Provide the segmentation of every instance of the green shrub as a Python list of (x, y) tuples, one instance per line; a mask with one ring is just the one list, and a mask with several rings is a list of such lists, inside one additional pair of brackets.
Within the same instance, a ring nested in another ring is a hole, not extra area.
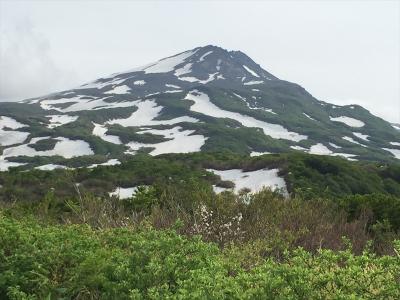
[[(121, 228), (105, 230), (94, 230), (85, 225), (43, 226), (32, 220), (16, 220), (0, 214), (0, 299), (7, 299), (157, 299), (360, 299), (398, 299), (400, 295), (399, 283), (400, 277), (400, 255), (378, 257), (366, 251), (361, 255), (355, 256), (349, 250), (341, 251), (321, 250), (315, 255), (301, 249), (286, 252), (280, 261), (269, 258), (260, 260), (254, 267), (244, 268), (240, 257), (241, 248), (224, 253), (211, 243), (204, 243), (198, 238), (185, 238), (170, 230), (162, 231), (151, 229), (134, 230), (127, 228)], [(400, 253), (400, 241), (396, 241), (396, 252)]]

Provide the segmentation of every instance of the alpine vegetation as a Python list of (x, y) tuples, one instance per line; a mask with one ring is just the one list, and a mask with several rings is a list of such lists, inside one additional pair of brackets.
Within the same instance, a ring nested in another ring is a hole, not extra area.
[(400, 299), (400, 126), (389, 123), (357, 105), (337, 106), (316, 99), (299, 85), (277, 78), (240, 51), (230, 51), (210, 45), (186, 51), (134, 69), (104, 77), (72, 89), (14, 103), (0, 103), (0, 299)]
[(254, 155), (258, 153), (281, 153), (297, 151), (314, 154), (338, 156), (352, 160), (394, 161), (399, 158), (400, 144), (400, 133), (396, 126), (370, 113), (359, 105), (337, 106), (316, 99), (299, 85), (277, 78), (240, 51), (230, 51), (211, 45), (189, 50), (140, 67), (99, 79), (73, 89), (15, 103), (0, 103), (0, 143), (3, 153), (0, 157), (0, 165), (2, 170), (17, 166), (40, 167), (38, 157), (42, 155), (47, 163), (60, 162), (67, 166), (72, 157), (82, 156), (81, 166), (88, 166), (92, 163), (86, 157), (93, 155), (102, 158), (102, 162), (143, 153), (153, 154), (228, 151), (245, 155)]

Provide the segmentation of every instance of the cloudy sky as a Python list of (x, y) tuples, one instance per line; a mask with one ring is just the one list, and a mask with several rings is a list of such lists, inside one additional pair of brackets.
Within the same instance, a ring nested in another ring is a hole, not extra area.
[(13, 101), (74, 87), (102, 76), (139, 66), (166, 56), (202, 45), (213, 44), (232, 50), (241, 50), (279, 78), (299, 83), (318, 99), (339, 104), (357, 103), (389, 121), (400, 123), (400, 1), (204, 1), (22, 1), (12, 1), (0, 0), (0, 101)]

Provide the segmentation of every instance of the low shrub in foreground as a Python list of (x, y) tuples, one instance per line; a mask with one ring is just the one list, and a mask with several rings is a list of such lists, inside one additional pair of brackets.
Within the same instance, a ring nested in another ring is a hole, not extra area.
[[(17, 220), (0, 214), (0, 299), (8, 299), (165, 299), (370, 299), (400, 299), (400, 256), (376, 256), (366, 251), (357, 257), (349, 251), (320, 250), (315, 255), (301, 249), (287, 252), (279, 261), (271, 258), (258, 259), (258, 263), (249, 268), (245, 262), (251, 254), (251, 248), (244, 249), (239, 247), (221, 250), (214, 244), (202, 242), (198, 237), (188, 238), (184, 237), (171, 230), (156, 230), (144, 227), (140, 230), (125, 228), (103, 229), (95, 230), (86, 225), (73, 225), (43, 226), (32, 220)], [(400, 249), (400, 241), (395, 241), (395, 251), (398, 255)]]

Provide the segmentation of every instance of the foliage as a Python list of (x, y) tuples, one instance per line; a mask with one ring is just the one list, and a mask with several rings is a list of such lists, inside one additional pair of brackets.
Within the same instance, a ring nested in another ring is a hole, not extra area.
[[(280, 261), (273, 259), (262, 259), (259, 264), (249, 269), (242, 266), (242, 252), (239, 248), (223, 252), (211, 243), (204, 243), (198, 238), (186, 238), (179, 235), (172, 230), (160, 231), (152, 229), (133, 230), (128, 228), (94, 230), (85, 225), (53, 226), (43, 226), (32, 220), (16, 220), (0, 215), (0, 297), (14, 299), (49, 299), (64, 298), (87, 299), (251, 299), (263, 298), (290, 299), (398, 299), (400, 295), (399, 283), (400, 263), (400, 256), (386, 256), (378, 257), (366, 251), (361, 256), (355, 256), (348, 250), (335, 252), (328, 250), (320, 250), (315, 255), (301, 249), (288, 251)], [(396, 242), (396, 251), (400, 251), (400, 243)]]

